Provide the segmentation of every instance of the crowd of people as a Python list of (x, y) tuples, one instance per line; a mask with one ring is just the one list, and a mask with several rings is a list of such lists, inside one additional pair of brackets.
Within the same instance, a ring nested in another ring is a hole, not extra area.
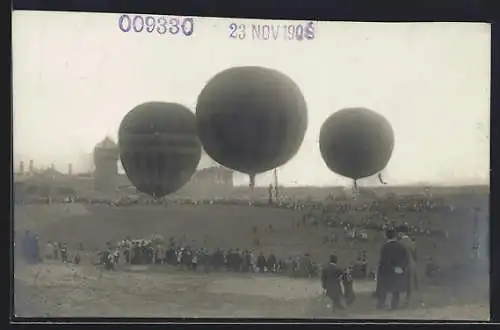
[[(193, 205), (242, 205), (262, 207), (275, 207), (299, 210), (304, 216), (294, 226), (322, 226), (333, 230), (323, 238), (323, 244), (336, 244), (339, 238), (338, 234), (343, 232), (346, 238), (353, 241), (367, 241), (374, 232), (384, 233), (388, 240), (382, 246), (379, 263), (374, 270), (369, 268), (366, 251), (360, 251), (357, 259), (351, 262), (342, 260), (346, 267), (339, 267), (337, 255), (331, 255), (326, 265), (312, 259), (308, 253), (298, 256), (278, 256), (257, 251), (259, 244), (255, 244), (253, 249), (227, 249), (203, 247), (195, 248), (177, 242), (172, 238), (168, 241), (154, 236), (150, 239), (132, 239), (128, 237), (118, 243), (107, 242), (106, 247), (98, 253), (98, 260), (93, 263), (109, 270), (116, 270), (122, 265), (167, 265), (188, 271), (215, 272), (223, 271), (234, 272), (253, 272), (304, 278), (320, 278), (325, 295), (332, 300), (333, 310), (343, 309), (354, 303), (356, 297), (353, 287), (354, 280), (368, 279), (377, 281), (377, 288), (374, 294), (378, 308), (387, 308), (387, 297), (392, 297), (389, 303), (391, 309), (400, 308), (400, 295), (406, 293), (405, 305), (410, 303), (413, 291), (418, 287), (418, 278), (416, 274), (417, 262), (426, 262), (425, 273), (427, 277), (439, 277), (442, 271), (431, 256), (426, 260), (419, 260), (416, 252), (415, 237), (426, 236), (435, 239), (448, 239), (448, 231), (434, 229), (430, 218), (423, 216), (417, 224), (394, 220), (392, 212), (454, 212), (453, 207), (446, 206), (440, 200), (417, 198), (413, 200), (376, 199), (370, 202), (331, 200), (316, 202), (311, 200), (299, 201), (292, 199), (273, 199), (271, 195), (268, 201), (250, 201), (242, 199), (218, 199), (200, 200), (179, 198), (164, 200), (133, 196), (117, 200), (75, 197), (55, 201), (51, 199), (42, 202), (82, 203), (107, 205), (117, 207), (141, 204), (158, 204), (167, 207), (171, 203)], [(84, 250), (82, 242), (77, 250), (70, 254), (67, 242), (52, 242), (48, 241), (44, 258), (58, 260), (67, 263), (79, 264)], [(24, 259), (31, 263), (42, 262), (38, 236), (27, 232), (21, 242)], [(356, 220), (352, 220), (351, 214), (356, 214)]]
[[(108, 269), (116, 269), (118, 264), (140, 265), (151, 264), (173, 266), (190, 271), (215, 272), (219, 271), (242, 272), (246, 273), (252, 272), (288, 275), (294, 277), (313, 278), (318, 276), (321, 266), (311, 258), (310, 254), (306, 253), (300, 256), (282, 258), (272, 253), (266, 255), (262, 252), (258, 252), (253, 249), (223, 249), (219, 248), (211, 249), (205, 247), (201, 248), (195, 248), (178, 244), (171, 238), (167, 245), (160, 240), (150, 239), (130, 239), (129, 237), (116, 244), (107, 243), (105, 249), (99, 253), (100, 257), (99, 264)], [(355, 269), (355, 276), (368, 278), (366, 250), (350, 268), (350, 272)]]
[[(141, 195), (125, 196), (118, 199), (102, 198), (70, 197), (55, 199), (49, 197), (26, 201), (26, 203), (82, 203), (94, 205), (106, 205), (112, 207), (121, 207), (135, 205), (163, 205), (167, 208), (169, 204), (194, 205), (234, 205), (260, 207), (273, 207), (298, 210), (304, 213), (302, 223), (296, 223), (297, 227), (308, 224), (315, 226), (323, 226), (331, 228), (343, 228), (348, 237), (354, 240), (368, 240), (368, 231), (375, 231), (382, 232), (391, 226), (395, 226), (397, 221), (389, 222), (389, 218), (394, 218), (394, 213), (407, 214), (412, 211), (423, 213), (436, 211), (447, 212), (453, 212), (453, 207), (444, 204), (442, 200), (434, 198), (425, 198), (421, 196), (409, 198), (402, 198), (388, 197), (362, 202), (336, 200), (331, 197), (319, 203), (311, 199), (299, 200), (292, 198), (274, 198), (270, 195), (269, 200), (256, 200), (223, 198), (201, 199), (180, 198), (156, 199)], [(426, 236), (441, 239), (448, 237), (448, 231), (433, 228), (431, 220), (422, 213), (421, 219), (427, 218), (427, 220), (419, 220), (418, 224), (404, 224), (410, 227), (410, 233), (415, 236)], [(362, 222), (350, 220), (352, 214), (365, 214), (355, 218), (362, 218)]]
[(285, 196), (273, 197), (271, 194), (267, 200), (261, 199), (219, 197), (199, 199), (177, 197), (159, 198), (155, 199), (145, 195), (131, 195), (113, 199), (111, 198), (101, 198), (81, 196), (55, 197), (42, 197), (26, 199), (27, 200), (17, 202), (28, 203), (79, 203), (105, 205), (116, 207), (138, 205), (166, 205), (170, 204), (193, 205), (231, 205), (240, 206), (273, 207), (298, 210), (311, 209), (321, 210), (326, 213), (333, 212), (337, 214), (352, 212), (390, 213), (396, 211), (425, 213), (430, 212), (453, 212), (453, 207), (446, 205), (442, 199), (419, 195), (413, 196), (403, 196), (399, 197), (393, 196), (375, 196), (367, 199), (363, 202), (354, 202), (339, 198), (328, 197), (322, 201), (313, 201), (312, 198), (300, 199)]
[[(417, 266), (418, 258), (414, 237), (410, 237), (410, 230), (406, 225), (385, 228), (387, 241), (383, 244), (377, 270), (369, 269), (366, 250), (360, 251), (357, 261), (349, 263), (347, 267), (339, 267), (337, 256), (331, 255), (329, 261), (326, 265), (314, 261), (308, 253), (301, 256), (282, 258), (272, 253), (265, 255), (252, 249), (222, 249), (194, 248), (177, 244), (172, 236), (167, 243), (161, 237), (153, 235), (151, 239), (132, 239), (128, 237), (118, 243), (106, 242), (106, 248), (98, 253), (98, 261), (93, 264), (108, 270), (115, 270), (121, 265), (169, 265), (186, 271), (219, 272), (247, 272), (265, 273), (302, 278), (320, 278), (325, 295), (331, 299), (334, 311), (346, 308), (354, 303), (356, 295), (353, 288), (353, 281), (363, 279), (376, 280), (377, 286), (374, 296), (377, 301), (377, 307), (396, 309), (400, 307), (400, 295), (406, 293), (405, 305), (409, 304), (414, 290), (418, 287)], [(79, 264), (84, 247), (80, 241), (77, 251), (70, 255), (67, 242), (48, 241), (43, 259), (41, 255), (38, 236), (26, 230), (22, 242), (23, 258), (30, 263), (38, 263), (46, 259), (59, 260), (64, 263)], [(426, 265), (426, 277), (437, 277), (440, 271), (439, 267), (430, 257)], [(392, 297), (388, 307), (386, 303), (389, 296)]]
[(448, 231), (446, 230), (434, 228), (431, 220), (429, 219), (425, 221), (421, 220), (416, 224), (411, 225), (407, 222), (399, 223), (395, 220), (388, 222), (387, 218), (381, 221), (369, 217), (361, 221), (355, 222), (348, 220), (342, 220), (342, 216), (330, 216), (325, 214), (319, 215), (307, 214), (302, 217), (302, 223), (297, 223), (297, 227), (308, 224), (315, 226), (321, 225), (325, 227), (342, 229), (347, 235), (353, 239), (362, 240), (367, 240), (369, 235), (369, 231), (384, 232), (386, 229), (391, 228), (397, 229), (397, 227), (403, 225), (408, 227), (412, 236), (424, 236), (439, 239), (447, 239), (449, 235)]
[[(96, 254), (97, 260), (91, 262), (108, 270), (114, 270), (123, 265), (169, 265), (187, 271), (217, 272), (221, 271), (250, 273), (248, 272), (265, 273), (302, 278), (315, 278), (319, 276), (321, 268), (321, 264), (313, 260), (308, 252), (298, 256), (290, 256), (283, 258), (272, 253), (266, 255), (253, 249), (221, 249), (195, 248), (175, 243), (173, 236), (166, 244), (163, 239), (153, 235), (153, 239), (132, 239), (128, 237), (117, 243), (107, 242), (105, 247)], [(22, 248), (25, 259), (32, 263), (41, 262), (45, 260), (58, 260), (64, 263), (80, 264), (82, 258), (82, 254), (85, 250), (83, 245), (80, 241), (77, 250), (70, 252), (67, 242), (48, 241), (42, 258), (37, 237), (27, 231), (25, 237), (31, 240), (29, 245), (25, 243)], [(355, 279), (375, 279), (374, 271), (368, 269), (368, 258), (365, 250), (359, 252), (357, 260), (344, 269)]]
[(80, 252), (83, 252), (83, 243), (81, 242), (79, 243), (79, 247), (76, 253), (72, 256), (70, 253), (67, 242), (49, 241), (46, 244), (44, 256), (45, 259), (60, 260), (65, 263), (71, 262), (75, 264), (79, 264), (81, 260)]

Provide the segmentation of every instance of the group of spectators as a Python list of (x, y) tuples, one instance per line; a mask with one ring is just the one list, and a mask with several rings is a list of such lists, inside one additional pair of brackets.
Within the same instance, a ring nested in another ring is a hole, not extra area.
[(222, 271), (241, 272), (254, 272), (280, 274), (287, 274), (294, 277), (314, 277), (318, 276), (319, 265), (313, 261), (308, 253), (301, 256), (282, 258), (272, 253), (265, 255), (252, 249), (242, 249), (238, 248), (226, 249), (218, 248), (210, 249), (205, 247), (197, 248), (176, 244), (173, 238), (166, 244), (161, 241), (153, 239), (132, 239), (129, 237), (115, 244), (108, 242), (105, 249), (99, 253), (101, 265), (108, 269), (115, 269), (119, 264), (140, 265), (168, 265), (191, 271), (200, 270), (204, 272)]
[[(408, 236), (408, 228), (402, 226), (398, 228), (399, 233), (393, 228), (386, 229), (387, 242), (382, 246), (376, 277), (377, 284), (376, 289), (373, 295), (377, 300), (377, 308), (381, 309), (386, 308), (387, 299), (390, 293), (391, 299), (389, 304), (391, 309), (398, 309), (400, 306), (400, 293), (406, 293), (405, 305), (409, 306), (414, 291), (418, 286), (418, 281), (416, 264), (418, 260), (415, 243), (413, 239)], [(354, 302), (355, 295), (352, 284), (352, 269), (343, 269), (338, 266), (338, 259), (336, 255), (331, 255), (329, 259), (329, 263), (324, 266), (321, 272), (321, 281), (324, 294), (331, 299), (333, 311), (346, 308)]]
[(197, 199), (193, 198), (171, 197), (156, 199), (143, 195), (131, 195), (118, 198), (100, 198), (80, 196), (58, 197), (45, 197), (33, 198), (24, 202), (29, 203), (75, 203), (100, 204), (118, 207), (135, 205), (139, 204), (144, 205), (172, 204), (193, 205), (231, 205), (265, 207), (274, 207), (299, 210), (308, 209), (322, 209), (326, 212), (333, 212), (340, 214), (354, 211), (378, 213), (390, 213), (402, 211), (407, 212), (432, 212), (453, 211), (453, 207), (446, 205), (442, 199), (425, 196), (416, 196), (402, 197), (391, 196), (379, 197), (373, 196), (363, 201), (350, 201), (342, 199), (337, 199), (328, 197), (323, 201), (313, 201), (312, 198), (300, 199), (283, 196), (276, 198), (271, 197), (267, 200), (261, 199), (238, 198), (218, 197)]

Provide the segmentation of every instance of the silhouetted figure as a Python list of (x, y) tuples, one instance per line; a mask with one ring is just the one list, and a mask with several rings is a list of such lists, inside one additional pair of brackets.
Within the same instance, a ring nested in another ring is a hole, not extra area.
[(407, 290), (407, 281), (408, 279), (406, 273), (408, 265), (408, 257), (406, 249), (401, 243), (396, 240), (396, 233), (394, 229), (390, 229), (386, 231), (387, 242), (382, 246), (377, 279), (376, 297), (378, 298), (377, 308), (384, 308), (388, 293), (392, 294), (391, 305), (391, 309), (395, 309), (399, 308), (399, 303), (400, 293)]
[(267, 261), (266, 266), (268, 270), (268, 272), (276, 272), (276, 268), (277, 260), (274, 254), (272, 252), (268, 257)]
[(80, 263), (81, 259), (81, 258), (79, 254), (78, 252), (75, 256), (74, 260), (74, 264), (77, 265)]
[(67, 244), (65, 243), (63, 243), (60, 250), (61, 255), (61, 259), (63, 263), (66, 263), (68, 261), (68, 257)]
[(350, 306), (355, 300), (355, 295), (353, 285), (354, 280), (352, 276), (352, 269), (353, 268), (349, 267), (343, 272), (341, 279), (343, 288), (344, 288), (344, 298), (347, 306)]
[(257, 259), (257, 265), (256, 265), (259, 272), (263, 273), (266, 265), (266, 260), (263, 254), (261, 253), (260, 253)]
[(342, 302), (342, 298), (341, 279), (343, 272), (337, 265), (338, 258), (334, 255), (331, 255), (329, 259), (329, 263), (323, 268), (321, 276), (321, 281), (323, 290), (325, 290), (326, 296), (332, 300), (332, 307), (334, 312), (340, 309), (344, 309)]
[(401, 234), (399, 242), (405, 247), (408, 257), (408, 267), (406, 273), (407, 278), (406, 282), (407, 286), (406, 293), (405, 306), (409, 306), (411, 299), (413, 291), (418, 288), (417, 265), (417, 254), (416, 245), (414, 241), (408, 236), (409, 232), (409, 228), (406, 224), (402, 226), (400, 226), (399, 230)]

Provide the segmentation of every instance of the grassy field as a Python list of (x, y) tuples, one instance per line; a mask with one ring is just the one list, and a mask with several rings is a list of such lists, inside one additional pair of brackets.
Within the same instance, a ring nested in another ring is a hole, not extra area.
[[(319, 294), (319, 281), (284, 278), (269, 276), (221, 273), (214, 274), (188, 273), (166, 268), (145, 270), (135, 269), (105, 272), (91, 266), (91, 255), (96, 249), (103, 248), (106, 241), (116, 241), (128, 236), (149, 238), (154, 232), (167, 238), (172, 236), (194, 247), (201, 246), (205, 240), (208, 247), (241, 248), (252, 247), (267, 253), (272, 252), (281, 257), (294, 256), (309, 252), (315, 261), (324, 262), (332, 251), (340, 256), (340, 264), (345, 264), (355, 259), (359, 250), (368, 250), (370, 267), (376, 267), (380, 247), (383, 241), (381, 234), (372, 232), (368, 242), (352, 244), (342, 240), (335, 245), (322, 245), (321, 241), (328, 229), (311, 226), (297, 228), (296, 224), (302, 217), (302, 213), (297, 211), (239, 206), (202, 206), (170, 205), (166, 208), (162, 206), (137, 206), (117, 208), (76, 204), (55, 204), (51, 205), (15, 205), (15, 232), (29, 229), (39, 234), (43, 247), (47, 240), (67, 241), (71, 251), (82, 241), (88, 253), (79, 267), (48, 262), (37, 266), (28, 266), (16, 261), (15, 279), (16, 289), (16, 313), (21, 316), (187, 316), (292, 317), (323, 317), (332, 316)], [(373, 290), (373, 283), (358, 283), (359, 298), (351, 310), (335, 317), (370, 317), (465, 319), (486, 319), (488, 315), (487, 275), (481, 274), (476, 282), (482, 282), (483, 286), (468, 285), (468, 290), (427, 285), (421, 290), (417, 309), (388, 314), (376, 313), (373, 309), (374, 302), (369, 296)], [(432, 242), (420, 239), (418, 245), (422, 255), (434, 253), (443, 261), (452, 259), (463, 241), (451, 238), (449, 242), (440, 243), (437, 252), (432, 247)], [(465, 215), (451, 226), (457, 233), (467, 231)], [(253, 247), (253, 239), (260, 238), (260, 247)], [(255, 225), (259, 229), (256, 235), (251, 230)], [(272, 232), (267, 230), (270, 223), (274, 227)]]

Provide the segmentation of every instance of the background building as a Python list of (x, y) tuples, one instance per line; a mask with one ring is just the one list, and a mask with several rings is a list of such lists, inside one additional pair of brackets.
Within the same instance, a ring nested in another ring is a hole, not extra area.
[[(29, 161), (29, 170), (25, 170), (25, 162), (21, 160), (15, 170), (14, 185), (16, 200), (34, 197), (44, 197), (73, 196), (77, 195), (84, 196), (113, 196), (117, 194), (134, 194), (138, 191), (132, 184), (125, 173), (119, 173), (119, 150), (117, 145), (111, 138), (107, 137), (95, 146), (92, 156), (93, 160), (93, 171), (75, 174), (72, 163), (68, 164), (65, 173), (56, 170), (54, 166), (44, 169), (35, 169), (33, 161)], [(177, 192), (173, 194), (196, 197), (217, 194), (225, 195), (230, 193), (233, 186), (233, 180), (234, 172), (216, 163), (207, 154), (203, 153), (197, 170), (187, 184)]]
[(117, 144), (109, 137), (107, 137), (95, 146), (93, 155), (95, 168), (94, 173), (94, 186), (97, 191), (103, 191), (110, 192), (115, 190), (117, 186), (119, 152)]

